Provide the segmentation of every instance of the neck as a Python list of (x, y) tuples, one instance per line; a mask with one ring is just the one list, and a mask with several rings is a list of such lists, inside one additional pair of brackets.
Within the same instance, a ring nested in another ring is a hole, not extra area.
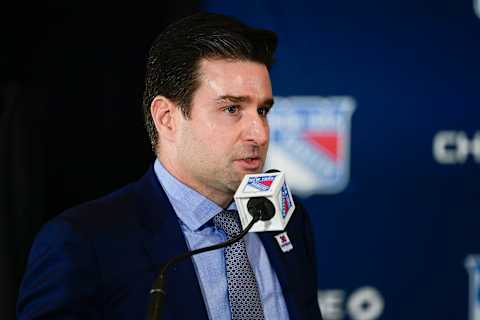
[(207, 186), (199, 181), (185, 177), (183, 173), (167, 158), (158, 157), (158, 159), (164, 168), (173, 176), (182, 183), (192, 189), (198, 192), (222, 208), (226, 208), (231, 202), (233, 198), (234, 192), (226, 192), (222, 190), (217, 189), (211, 186)]
[(209, 190), (201, 190), (201, 188), (196, 188), (193, 186), (188, 186), (192, 188), (200, 193), (204, 196), (212, 201), (221, 207), (221, 208), (226, 209), (228, 205), (229, 205), (233, 198), (233, 194), (229, 194), (221, 193), (220, 194), (218, 190), (207, 189)]

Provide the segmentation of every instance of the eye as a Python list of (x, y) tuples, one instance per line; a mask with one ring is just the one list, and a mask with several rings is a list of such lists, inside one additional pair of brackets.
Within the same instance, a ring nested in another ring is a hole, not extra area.
[(258, 114), (262, 116), (266, 117), (269, 112), (271, 108), (270, 106), (265, 106), (267, 107), (261, 107), (257, 109)]
[(228, 106), (223, 109), (226, 112), (230, 114), (234, 114), (238, 112), (239, 108), (239, 107), (235, 105), (230, 105), (232, 106)]

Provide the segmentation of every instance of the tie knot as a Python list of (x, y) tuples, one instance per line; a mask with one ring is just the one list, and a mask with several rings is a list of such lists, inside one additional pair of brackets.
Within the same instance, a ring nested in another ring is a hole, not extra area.
[(228, 238), (232, 238), (239, 234), (242, 230), (238, 212), (237, 210), (223, 210), (214, 217), (213, 220), (216, 227), (223, 230), (227, 234)]

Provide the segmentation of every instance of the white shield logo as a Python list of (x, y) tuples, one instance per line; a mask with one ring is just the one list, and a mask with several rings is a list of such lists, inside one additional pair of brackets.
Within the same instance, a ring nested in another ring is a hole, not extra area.
[(355, 108), (354, 100), (350, 97), (291, 96), (293, 97), (275, 97), (275, 105), (269, 117), (270, 125), (270, 145), (265, 168), (275, 168), (286, 172), (287, 181), (293, 193), (302, 196), (308, 196), (314, 194), (339, 193), (348, 185), (350, 168), (350, 141), (351, 117)]

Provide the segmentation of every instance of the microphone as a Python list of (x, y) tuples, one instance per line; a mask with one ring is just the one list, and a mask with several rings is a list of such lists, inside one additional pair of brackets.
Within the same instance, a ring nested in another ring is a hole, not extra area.
[(170, 267), (179, 262), (197, 254), (222, 248), (228, 246), (237, 242), (247, 234), (255, 223), (259, 221), (267, 221), (273, 217), (275, 213), (275, 208), (271, 201), (264, 197), (257, 197), (249, 199), (247, 211), (250, 216), (249, 222), (246, 226), (242, 224), (243, 231), (236, 236), (224, 242), (214, 245), (186, 252), (180, 255), (172, 257), (162, 267), (158, 275), (153, 284), (150, 294), (151, 295), (148, 309), (147, 320), (156, 320), (160, 319), (164, 300), (166, 293), (164, 288), (166, 276), (166, 274)]
[(270, 169), (266, 173), (256, 174), (250, 174), (245, 176), (235, 194), (234, 198), (243, 228), (245, 229), (253, 219), (251, 213), (252, 208), (261, 208), (264, 213), (260, 215), (260, 220), (250, 230), (250, 232), (279, 231), (284, 230), (295, 209), (295, 205), (289, 188), (285, 180), (285, 173), (275, 169)]

